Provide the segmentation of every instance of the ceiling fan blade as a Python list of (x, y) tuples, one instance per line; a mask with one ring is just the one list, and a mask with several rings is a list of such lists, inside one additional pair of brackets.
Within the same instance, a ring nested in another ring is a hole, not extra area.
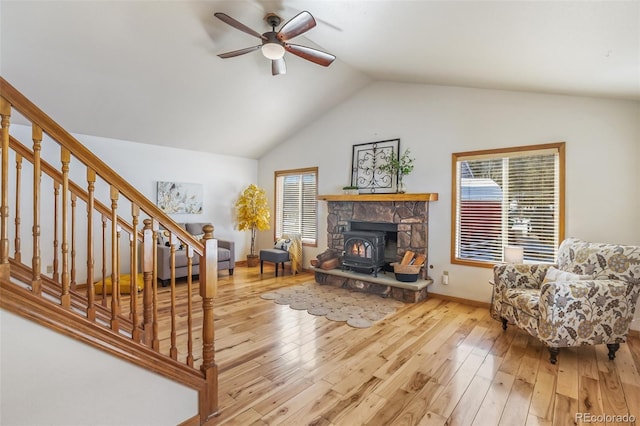
[(229, 58), (234, 57), (248, 53), (252, 52), (261, 48), (261, 45), (257, 45), (259, 46), (255, 46), (238, 50), (224, 53), (216, 55), (222, 58)]
[(284, 46), (287, 51), (302, 58), (323, 66), (328, 66), (335, 60), (335, 56), (325, 52), (315, 49), (303, 46), (292, 44), (285, 44)]
[(303, 11), (285, 23), (278, 33), (278, 38), (283, 41), (286, 41), (295, 37), (307, 31), (316, 26), (316, 22), (312, 15), (307, 11)]
[(237, 29), (246, 33), (254, 36), (261, 39), (267, 39), (263, 35), (250, 28), (224, 13), (218, 12), (213, 14), (219, 19), (231, 26)]
[(276, 60), (272, 60), (272, 75), (277, 75), (286, 74), (286, 64), (284, 58), (281, 58)]

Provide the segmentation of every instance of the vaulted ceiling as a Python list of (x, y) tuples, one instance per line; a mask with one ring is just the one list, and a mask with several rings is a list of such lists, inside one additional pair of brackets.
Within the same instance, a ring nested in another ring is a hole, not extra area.
[[(640, 100), (640, 2), (636, 1), (326, 1), (26, 1), (0, 1), (0, 74), (71, 132), (230, 155), (257, 158), (371, 82), (381, 80)], [(215, 55), (259, 44), (260, 40), (233, 28), (214, 17), (214, 12), (223, 12), (261, 33), (271, 30), (263, 19), (267, 12), (275, 12), (286, 21), (306, 9), (316, 18), (317, 26), (291, 42), (327, 51), (338, 57), (328, 69), (286, 53), (287, 75), (272, 76), (270, 62), (258, 51), (226, 60)]]

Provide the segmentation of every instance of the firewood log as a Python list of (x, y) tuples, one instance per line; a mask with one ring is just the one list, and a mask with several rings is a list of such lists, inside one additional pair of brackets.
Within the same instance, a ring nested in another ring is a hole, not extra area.
[(335, 258), (339, 257), (339, 254), (337, 250), (332, 249), (328, 249), (323, 252), (317, 255), (316, 257), (318, 261), (318, 264), (321, 264), (326, 261)]
[(418, 266), (423, 264), (425, 262), (426, 258), (427, 257), (423, 254), (417, 254), (414, 260), (413, 264)]
[(401, 262), (401, 265), (409, 265), (414, 256), (414, 252), (407, 250), (405, 253)]

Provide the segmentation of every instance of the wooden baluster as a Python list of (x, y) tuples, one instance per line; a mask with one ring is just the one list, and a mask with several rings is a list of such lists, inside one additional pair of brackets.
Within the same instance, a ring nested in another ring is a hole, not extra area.
[(8, 192), (9, 176), (9, 130), (11, 110), (11, 104), (4, 98), (0, 97), (1, 132), (0, 137), (2, 146), (0, 152), (1, 154), (2, 176), (0, 200), (0, 278), (8, 280), (10, 275), (9, 254), (9, 242), (8, 238), (9, 224), (9, 196)]
[(176, 334), (176, 299), (175, 276), (175, 258), (176, 248), (180, 243), (172, 232), (170, 238), (170, 267), (171, 271), (170, 288), (171, 294), (170, 301), (171, 329), (170, 336), (171, 340), (170, 353), (171, 358), (177, 359)]
[(77, 202), (77, 196), (72, 193), (71, 196), (71, 267), (70, 284), (70, 288), (75, 291), (77, 286), (76, 279), (76, 275), (75, 258), (76, 254), (75, 239), (76, 241), (75, 231), (76, 225), (75, 214)]
[(107, 275), (106, 266), (106, 250), (107, 252), (106, 244), (106, 240), (107, 218), (104, 214), (101, 216), (102, 222), (102, 295), (101, 293), (102, 298), (101, 302), (104, 307), (108, 306), (107, 305), (107, 298), (106, 279)]
[(66, 308), (70, 308), (70, 301), (71, 301), (69, 289), (70, 285), (69, 268), (69, 254), (68, 231), (68, 216), (69, 176), (70, 150), (61, 147), (62, 179), (62, 192), (61, 196), (62, 212), (61, 224), (62, 242), (62, 249), (61, 253), (62, 267), (61, 277), (62, 277), (61, 305)]
[(118, 310), (118, 314), (120, 314), (121, 308), (121, 294), (120, 290), (121, 264), (120, 260), (121, 254), (120, 248), (121, 246), (121, 231), (122, 229), (120, 225), (116, 225), (116, 264), (113, 269), (116, 273), (116, 279), (114, 284), (112, 279), (112, 299), (114, 296), (117, 300)]
[(204, 414), (205, 418), (200, 420), (206, 420), (218, 413), (218, 368), (215, 362), (213, 300), (217, 291), (217, 240), (213, 239), (214, 226), (206, 225), (203, 229), (205, 233), (204, 238), (204, 251), (200, 261), (200, 294), (202, 298), (203, 314), (202, 339), (203, 343), (202, 361), (201, 370), (204, 374), (206, 381), (206, 389), (199, 392), (199, 412)]
[[(153, 243), (153, 275), (152, 286), (153, 290), (152, 295), (153, 295), (152, 299), (153, 313), (152, 317), (153, 319), (153, 325), (152, 348), (157, 351), (159, 351), (159, 341), (158, 318), (158, 300), (157, 296), (158, 292), (157, 285), (157, 244)], [(159, 225), (158, 221), (154, 219), (152, 223), (154, 236), (154, 242), (157, 241), (158, 233), (159, 229)]]
[(38, 295), (41, 294), (41, 271), (40, 226), (41, 174), (41, 153), (42, 129), (33, 123), (32, 128), (32, 134), (34, 158), (33, 163), (33, 223), (32, 232), (33, 238), (32, 275), (32, 288), (34, 293)]
[(140, 330), (138, 326), (137, 297), (138, 298), (137, 278), (138, 274), (138, 237), (137, 232), (139, 212), (140, 210), (138, 206), (132, 203), (132, 232), (130, 235), (130, 252), (131, 256), (130, 263), (130, 317), (133, 324), (132, 337), (135, 342), (140, 342)]
[(54, 228), (53, 251), (53, 271), (52, 278), (55, 282), (59, 282), (59, 255), (58, 246), (59, 248), (58, 223), (59, 199), (60, 187), (59, 183), (55, 182), (54, 181)]
[(187, 320), (187, 356), (186, 360), (188, 365), (192, 368), (194, 364), (193, 351), (192, 315), (192, 269), (193, 265), (192, 263), (194, 251), (192, 246), (188, 246), (187, 249)]
[(144, 277), (143, 302), (143, 341), (146, 345), (151, 346), (153, 338), (153, 316), (152, 307), (153, 287), (152, 280), (154, 280), (154, 259), (156, 247), (156, 235), (152, 228), (152, 219), (144, 219), (143, 242), (143, 248), (142, 252), (143, 258), (142, 264)]
[(93, 213), (95, 206), (95, 188), (96, 174), (94, 170), (87, 168), (87, 178), (88, 186), (87, 190), (88, 194), (87, 205), (87, 295), (88, 299), (87, 312), (87, 318), (92, 321), (95, 321), (95, 296), (94, 273), (94, 256), (93, 233)]
[(20, 230), (21, 217), (20, 210), (20, 203), (21, 181), (22, 161), (23, 157), (19, 154), (16, 154), (16, 178), (15, 201), (15, 217), (14, 221), (15, 225), (14, 253), (14, 258), (17, 262), (21, 262), (21, 253)]
[(119, 281), (118, 258), (119, 241), (118, 232), (117, 202), (119, 194), (117, 188), (111, 186), (110, 190), (111, 206), (111, 265), (112, 269), (111, 280), (112, 287), (111, 300), (111, 328), (115, 331), (119, 329), (119, 323), (118, 316), (120, 312), (119, 302)]
[(119, 323), (118, 316), (120, 312), (119, 287), (119, 272), (118, 268), (119, 248), (118, 224), (117, 210), (119, 193), (116, 187), (112, 186), (110, 187), (111, 209), (111, 262), (112, 272), (111, 276), (112, 280), (111, 307), (111, 328), (115, 331), (119, 329)]

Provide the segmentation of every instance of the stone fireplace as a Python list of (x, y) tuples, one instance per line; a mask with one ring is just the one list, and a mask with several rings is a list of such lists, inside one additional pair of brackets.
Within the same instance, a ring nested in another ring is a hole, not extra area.
[[(392, 224), (396, 226), (397, 231), (395, 252), (395, 259), (387, 259), (394, 261), (399, 261), (407, 250), (426, 255), (428, 264), (428, 213), (429, 201), (437, 200), (437, 194), (361, 194), (363, 195), (345, 196), (343, 201), (340, 196), (326, 196), (318, 199), (328, 199), (327, 234), (328, 247), (342, 252), (344, 248), (344, 239), (343, 232), (352, 230), (352, 224), (356, 224), (356, 230), (385, 230), (382, 226)], [(363, 223), (370, 223), (368, 229)], [(425, 270), (422, 278), (426, 278)]]
[[(438, 200), (438, 194), (434, 193), (420, 194), (380, 194), (334, 195), (318, 196), (318, 200), (325, 200), (328, 204), (327, 229), (327, 238), (328, 248), (342, 253), (345, 249), (345, 232), (352, 231), (368, 231), (377, 232), (381, 231), (386, 233), (384, 252), (386, 263), (400, 261), (407, 250), (427, 256), (426, 266), (421, 272), (420, 280), (428, 280), (428, 216), (429, 202)], [(401, 300), (416, 301), (426, 298), (426, 285), (423, 295), (394, 297)], [(366, 285), (368, 280), (363, 277), (354, 285), (359, 289)], [(316, 280), (330, 281), (332, 279), (322, 276), (323, 272), (316, 272)], [(394, 283), (390, 282), (389, 286), (394, 288)], [(343, 286), (353, 286), (344, 282)], [(387, 289), (388, 293), (392, 293), (391, 289)], [(372, 277), (371, 281), (376, 282)]]

